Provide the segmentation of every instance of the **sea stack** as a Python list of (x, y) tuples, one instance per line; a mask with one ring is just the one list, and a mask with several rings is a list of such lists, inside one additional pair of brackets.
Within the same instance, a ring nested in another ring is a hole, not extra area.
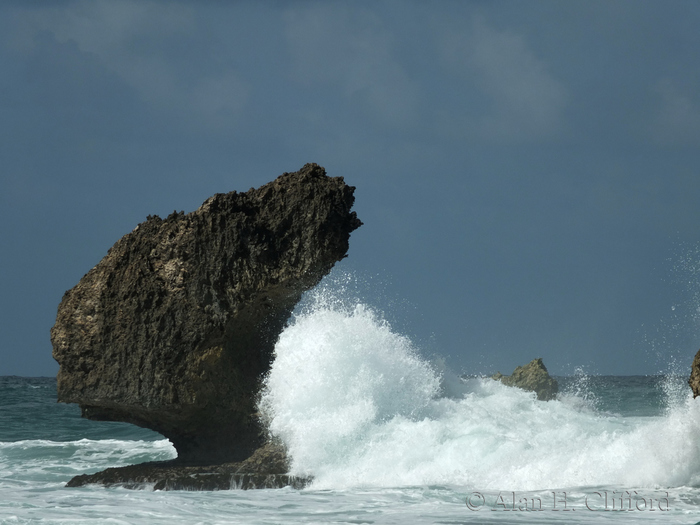
[(165, 219), (152, 215), (123, 238), (63, 297), (51, 335), (53, 355), (60, 365), (57, 381), (59, 402), (79, 403), (83, 417), (96, 420), (124, 421), (155, 430), (171, 440), (178, 453), (178, 465), (206, 465), (244, 461), (265, 444), (265, 434), (255, 412), (261, 379), (269, 369), (276, 341), (302, 293), (317, 284), (347, 252), (350, 233), (362, 224), (352, 208), (354, 187), (345, 184), (342, 177), (328, 177), (322, 167), (309, 163), (296, 173), (287, 173), (255, 190), (214, 195), (192, 213), (174, 213)]

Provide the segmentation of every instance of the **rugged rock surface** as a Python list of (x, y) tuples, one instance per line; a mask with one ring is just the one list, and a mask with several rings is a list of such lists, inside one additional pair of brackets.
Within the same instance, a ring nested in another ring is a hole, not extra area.
[(696, 354), (692, 364), (691, 370), (691, 374), (689, 380), (689, 384), (694, 394), (694, 398), (700, 396), (700, 349)]
[(537, 358), (526, 365), (517, 367), (511, 376), (505, 376), (498, 372), (491, 378), (498, 380), (509, 386), (517, 387), (528, 391), (532, 391), (536, 393), (539, 400), (547, 401), (555, 398), (558, 391), (558, 382), (550, 376), (541, 358)]
[(59, 402), (78, 403), (88, 419), (122, 421), (153, 429), (170, 439), (178, 452), (178, 465), (206, 465), (245, 461), (266, 441), (255, 410), (261, 378), (269, 369), (275, 343), (301, 293), (315, 285), (347, 252), (350, 233), (362, 224), (351, 210), (354, 188), (346, 185), (341, 177), (330, 178), (319, 165), (307, 164), (298, 172), (284, 174), (271, 183), (244, 193), (234, 192), (212, 196), (191, 214), (174, 213), (165, 219), (152, 216), (118, 241), (101, 261), (64, 295), (51, 335), (54, 357), (60, 365), (57, 381)]

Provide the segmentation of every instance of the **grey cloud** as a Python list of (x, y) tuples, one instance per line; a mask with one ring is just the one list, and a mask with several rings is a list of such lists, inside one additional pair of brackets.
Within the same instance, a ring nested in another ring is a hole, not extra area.
[(470, 133), (492, 140), (532, 140), (552, 137), (563, 128), (564, 111), (567, 105), (568, 93), (564, 85), (549, 72), (547, 64), (530, 49), (524, 37), (512, 31), (499, 31), (491, 27), (483, 17), (475, 16), (466, 28), (452, 30), (443, 37), (443, 53), (448, 65), (462, 75), (463, 82), (479, 89), (486, 106), (472, 111), (468, 119), (461, 123)]
[(76, 1), (0, 3), (0, 122), (2, 266), (4, 301), (0, 318), (6, 349), (0, 349), (0, 373), (55, 373), (47, 337), (61, 293), (97, 262), (111, 244), (149, 214), (194, 209), (213, 192), (248, 189), (312, 160), (357, 186), (357, 212), (367, 225), (353, 234), (351, 256), (342, 264), (368, 274), (389, 273), (388, 293), (417, 306), (406, 317), (407, 334), (426, 340), (435, 335), (435, 350), (472, 372), (492, 372), (540, 355), (554, 373), (569, 373), (570, 364), (600, 363), (599, 373), (651, 373), (658, 368), (641, 358), (633, 340), (641, 325), (652, 326), (679, 295), (662, 281), (675, 239), (696, 244), (699, 209), (698, 131), (698, 7), (687, 2), (672, 10), (657, 2), (549, 2), (420, 2), (408, 0), (339, 2)]
[(329, 3), (291, 8), (285, 13), (286, 33), (293, 64), (292, 79), (307, 87), (317, 82), (332, 86), (344, 100), (354, 104), (358, 101), (383, 123), (391, 125), (406, 125), (414, 120), (418, 98), (417, 85), (406, 73), (394, 51), (394, 36), (378, 14), (362, 9), (350, 9), (346, 4)]
[(655, 89), (659, 103), (656, 114), (653, 118), (650, 133), (653, 139), (664, 145), (700, 145), (700, 100), (681, 88), (670, 79), (666, 78), (659, 82)]
[(98, 0), (76, 2), (66, 7), (27, 11), (18, 9), (15, 13), (16, 28), (12, 39), (16, 48), (29, 52), (35, 47), (37, 33), (49, 31), (59, 43), (75, 43), (80, 50), (98, 58), (102, 65), (135, 89), (146, 103), (156, 109), (179, 112), (182, 118), (206, 126), (219, 126), (241, 110), (247, 102), (249, 89), (245, 81), (230, 68), (211, 70), (200, 76), (189, 70), (179, 57), (170, 55), (164, 42), (179, 43), (190, 38), (197, 28), (192, 7), (178, 3), (165, 3), (150, 1), (138, 2), (131, 0)]

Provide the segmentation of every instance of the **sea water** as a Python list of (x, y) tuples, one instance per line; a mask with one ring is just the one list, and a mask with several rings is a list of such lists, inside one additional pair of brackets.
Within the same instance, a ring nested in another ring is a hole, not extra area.
[(463, 523), (671, 523), (694, 524), (700, 522), (700, 400), (693, 399), (684, 376), (587, 376), (581, 373), (559, 379), (561, 392), (556, 400), (541, 403), (533, 394), (482, 377), (458, 377), (438, 362), (426, 360), (408, 337), (396, 332), (380, 313), (357, 299), (344, 298), (332, 285), (322, 285), (308, 296), (280, 337), (261, 401), (261, 410), (272, 434), (282, 439), (290, 450), (292, 473), (315, 478), (307, 489), (199, 492), (135, 490), (94, 486), (70, 489), (64, 485), (72, 476), (111, 467), (175, 457), (174, 448), (158, 434), (126, 424), (81, 420), (77, 406), (57, 404), (55, 378), (0, 377), (0, 523), (113, 523), (118, 524), (233, 523), (249, 524), (340, 523), (452, 524)]

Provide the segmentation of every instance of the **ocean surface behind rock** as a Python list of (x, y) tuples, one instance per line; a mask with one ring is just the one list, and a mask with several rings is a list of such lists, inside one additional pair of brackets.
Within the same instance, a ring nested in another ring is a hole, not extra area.
[(193, 213), (174, 213), (165, 219), (150, 216), (111, 248), (106, 256), (63, 296), (51, 335), (54, 357), (60, 365), (57, 381), (59, 402), (79, 403), (83, 417), (96, 420), (124, 421), (155, 430), (170, 439), (178, 452), (178, 465), (206, 465), (244, 461), (265, 444), (266, 436), (255, 410), (261, 377), (269, 370), (275, 342), (302, 293), (319, 282), (335, 263), (346, 256), (350, 233), (362, 224), (352, 210), (354, 188), (345, 184), (341, 177), (328, 177), (322, 167), (309, 163), (296, 173), (287, 173), (255, 190), (214, 195)]

